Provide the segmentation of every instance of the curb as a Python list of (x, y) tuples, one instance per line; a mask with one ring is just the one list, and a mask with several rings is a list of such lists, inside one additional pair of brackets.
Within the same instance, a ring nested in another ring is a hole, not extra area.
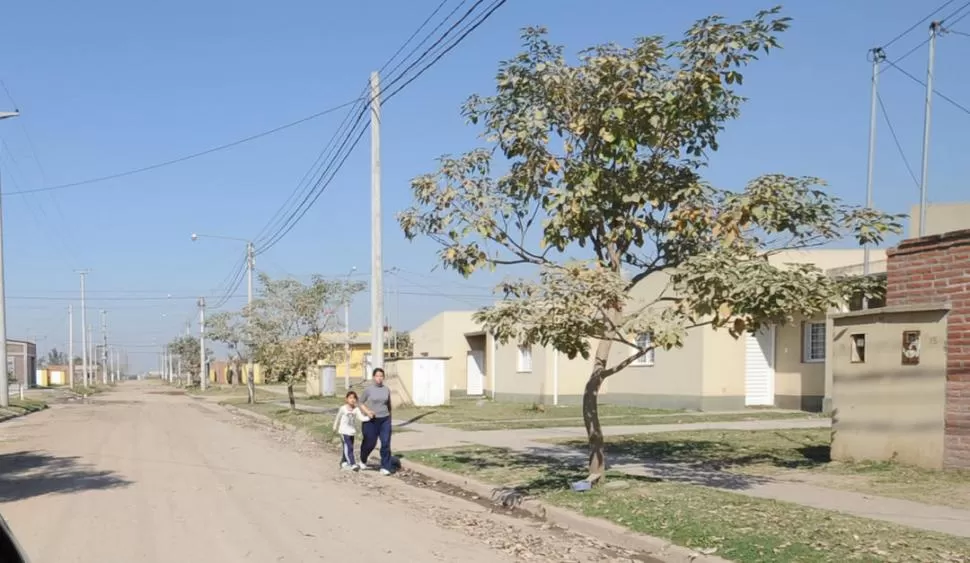
[(23, 412), (17, 413), (13, 413), (9, 411), (6, 411), (6, 416), (0, 414), (0, 423), (6, 422), (12, 420), (47, 410), (51, 407), (45, 403), (44, 406), (38, 409), (32, 410), (21, 409), (20, 407), (13, 407), (23, 410)]
[[(634, 532), (605, 520), (585, 516), (569, 510), (549, 505), (533, 499), (527, 499), (514, 503), (514, 507), (548, 523), (572, 530), (616, 546), (633, 551), (637, 551), (662, 560), (668, 563), (731, 563), (730, 561), (716, 556), (706, 555), (659, 538)], [(401, 466), (427, 477), (467, 491), (483, 498), (489, 498), (501, 502), (503, 490), (471, 478), (428, 466), (404, 459)]]
[[(726, 559), (701, 553), (652, 536), (637, 533), (602, 519), (588, 517), (569, 510), (549, 505), (533, 499), (526, 499), (510, 504), (514, 508), (520, 510), (542, 521), (586, 535), (609, 544), (657, 558), (667, 563), (733, 563)], [(489, 498), (496, 502), (508, 504), (502, 497), (503, 489), (466, 477), (401, 458), (403, 468), (433, 480), (439, 481), (483, 498)], [(296, 426), (280, 422), (262, 414), (226, 404), (220, 404), (232, 413), (270, 424), (276, 428), (294, 431), (301, 431)]]

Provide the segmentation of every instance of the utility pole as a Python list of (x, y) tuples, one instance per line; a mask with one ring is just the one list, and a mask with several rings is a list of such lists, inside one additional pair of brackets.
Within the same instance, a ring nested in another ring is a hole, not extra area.
[(206, 368), (205, 331), (205, 297), (200, 297), (198, 302), (200, 315), (200, 387), (203, 392), (207, 390), (208, 376), (208, 372)]
[(73, 324), (73, 305), (69, 305), (68, 309), (69, 325), (69, 339), (68, 372), (69, 386), (73, 389), (75, 385), (74, 376), (74, 353)]
[(920, 203), (919, 212), (920, 216), (919, 231), (919, 237), (924, 236), (926, 231), (926, 208), (928, 173), (929, 145), (931, 126), (931, 115), (936, 41), (940, 26), (940, 21), (933, 21), (929, 27), (929, 49), (926, 86), (923, 137), (920, 188)]
[(81, 317), (82, 341), (81, 345), (82, 351), (82, 380), (85, 387), (89, 386), (88, 356), (87, 353), (87, 332), (85, 296), (85, 281), (88, 270), (81, 270), (77, 272), (80, 276), (81, 304)]
[[(352, 366), (351, 357), (352, 348), (350, 336), (349, 321), (351, 296), (349, 290), (345, 296), (344, 311), (345, 337), (345, 359), (346, 363), (345, 384), (345, 388), (348, 392), (351, 386), (350, 382), (350, 378)], [(347, 287), (349, 288), (350, 282), (350, 278), (356, 270), (356, 265), (347, 273)]]
[[(0, 201), (0, 365), (4, 371), (0, 380), (0, 407), (5, 407), (9, 406), (8, 361), (6, 347), (7, 338), (6, 333), (6, 300), (4, 282), (4, 260), (3, 256), (2, 201)], [(12, 112), (0, 112), (0, 119), (15, 117), (19, 115), (19, 111)]]
[[(875, 156), (878, 90), (878, 81), (880, 65), (886, 57), (882, 48), (876, 47), (870, 51), (872, 59), (870, 114), (870, 124), (868, 148), (866, 196), (866, 209), (872, 209), (873, 203), (874, 161)], [(870, 246), (867, 242), (864, 248), (863, 275), (868, 276), (870, 272)], [(863, 308), (868, 310), (868, 298), (863, 297)]]
[(96, 374), (96, 355), (94, 350), (93, 331), (93, 326), (89, 323), (87, 327), (88, 343), (88, 357), (92, 363), (88, 365), (88, 383), (94, 385)]
[(106, 310), (102, 309), (101, 312), (101, 319), (102, 345), (101, 355), (102, 373), (102, 382), (105, 386), (109, 383), (108, 364), (107, 335), (107, 325)]
[[(371, 348), (372, 368), (384, 367), (384, 337), (383, 284), (381, 187), (380, 136), (381, 107), (379, 73), (372, 72), (370, 77), (371, 137), (371, 195), (372, 211), (371, 224), (372, 228), (371, 267)], [(368, 373), (365, 377), (370, 378), (372, 374)]]
[[(247, 310), (247, 322), (251, 328), (252, 323), (251, 316), (251, 309), (253, 302), (253, 282), (255, 262), (255, 249), (252, 242), (247, 242)], [(250, 401), (255, 403), (254, 372), (254, 364), (252, 350), (247, 350), (248, 357), (247, 368), (247, 376), (246, 383)]]

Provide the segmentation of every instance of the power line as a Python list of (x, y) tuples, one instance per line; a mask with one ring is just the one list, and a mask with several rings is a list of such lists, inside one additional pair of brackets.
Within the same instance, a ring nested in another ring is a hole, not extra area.
[[(337, 173), (351, 153), (356, 147), (364, 131), (358, 132), (358, 138), (351, 144), (347, 155), (342, 157), (337, 156), (347, 145), (347, 140), (351, 137), (367, 111), (369, 105), (373, 100), (368, 99), (369, 85), (365, 85), (358, 99), (359, 103), (349, 110), (343, 121), (289, 196), (255, 237), (260, 254), (274, 245), (285, 236), (315, 203), (320, 194), (313, 195), (323, 177), (332, 171), (331, 177)], [(390, 70), (390, 75), (394, 73), (452, 17), (468, 0), (462, 0), (435, 28)], [(380, 70), (381, 74), (446, 4), (448, 0), (443, 0), (411, 35), (384, 64)], [(470, 10), (437, 41), (396, 78), (391, 81), (390, 86), (402, 77), (448, 35), (454, 27), (469, 16)], [(291, 202), (298, 200), (301, 201), (284, 217)], [(314, 184), (305, 183), (319, 175), (320, 179)], [(344, 134), (344, 140), (337, 148), (337, 140)], [(348, 125), (356, 112), (356, 118), (348, 129)], [(336, 169), (333, 165), (340, 159)], [(482, 2), (479, 0), (472, 9)], [(305, 210), (300, 210), (309, 202)]]
[[(366, 124), (353, 135), (367, 111), (366, 105), (360, 109), (348, 135), (336, 150), (336, 155), (340, 155), (349, 142), (349, 147), (343, 156), (336, 156), (319, 176), (315, 184), (307, 193), (298, 206), (294, 208), (273, 234), (261, 241), (257, 254), (261, 254), (276, 244), (290, 232), (312, 207), (332, 181), (356, 146), (367, 129)], [(460, 35), (450, 43), (440, 48), (437, 53), (433, 53), (435, 47), (439, 46), (445, 38), (470, 16), (473, 12), (484, 0), (479, 0), (436, 41), (402, 72), (385, 84), (386, 88), (400, 81), (414, 68), (430, 55), (434, 54), (432, 60), (411, 77), (384, 97), (385, 102), (390, 99), (422, 75), (495, 13), (508, 0), (497, 0), (491, 3), (478, 18), (464, 26)]]
[(402, 90), (421, 76), (449, 52), (455, 48), (459, 44), (471, 33), (479, 27), (488, 19), (502, 6), (508, 1), (506, 0), (495, 0), (477, 22), (466, 25), (463, 32), (453, 43), (442, 50), (426, 65), (416, 74), (395, 90), (386, 95), (384, 99), (385, 102), (389, 100)]
[(108, 175), (57, 185), (14, 192), (10, 191), (8, 195), (15, 195), (62, 190), (111, 180), (129, 176), (176, 164), (234, 147), (267, 136), (339, 110), (345, 107), (358, 103), (358, 99), (354, 99), (274, 128), (227, 143), (176, 158)]
[(897, 35), (887, 42), (882, 45), (883, 49), (887, 48), (894, 43), (917, 28), (919, 26), (941, 11), (947, 6), (956, 0), (948, 0), (928, 15), (921, 19), (905, 30)]
[(880, 95), (877, 92), (877, 100), (896, 146), (905, 166), (914, 182), (918, 187), (920, 183), (915, 174), (904, 152), (894, 127), (889, 117), (888, 112)]
[[(940, 97), (965, 113), (970, 114), (970, 109), (937, 90), (938, 89), (933, 89), (933, 93)], [(897, 65), (893, 62), (887, 61), (888, 64), (918, 84), (926, 88), (926, 83), (917, 77)]]
[[(887, 60), (885, 61), (889, 64), (893, 64), (898, 63), (905, 59), (924, 46), (931, 40), (928, 37), (905, 53), (891, 61)], [(968, 7), (970, 7), (970, 1), (968, 1), (943, 18), (939, 22), (941, 25), (957, 15)], [(931, 15), (917, 23), (911, 30), (931, 17), (941, 10), (937, 8)], [(949, 23), (953, 24), (957, 23), (967, 16), (970, 12), (969, 12)]]
[[(395, 52), (377, 72), (382, 73), (390, 64), (407, 46), (447, 3), (450, 0), (443, 0)], [(431, 33), (432, 35), (458, 8), (468, 0), (463, 0)], [(391, 72), (393, 73), (410, 55), (410, 52)], [(427, 39), (427, 37), (415, 48), (419, 48)]]

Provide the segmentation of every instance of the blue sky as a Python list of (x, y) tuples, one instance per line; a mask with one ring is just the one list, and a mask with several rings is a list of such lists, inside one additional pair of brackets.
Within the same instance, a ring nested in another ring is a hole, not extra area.
[[(349, 100), (437, 4), (439, 0), (375, 1), (367, 4), (299, 1), (275, 3), (236, 1), (141, 3), (118, 0), (38, 0), (8, 4), (0, 21), (0, 74), (24, 115), (0, 124), (5, 192), (92, 178), (176, 157), (262, 131)], [(154, 367), (153, 342), (163, 342), (196, 318), (194, 296), (213, 296), (244, 250), (240, 244), (215, 240), (190, 242), (192, 231), (250, 238), (259, 232), (296, 185), (344, 115), (339, 112), (238, 147), (146, 173), (65, 190), (3, 199), (9, 336), (36, 339), (41, 350), (67, 347), (67, 305), (77, 304), (78, 268), (89, 268), (89, 319), (97, 325), (96, 310), (107, 308), (112, 341), (129, 348), (134, 367)], [(696, 19), (714, 12), (741, 19), (772, 3), (747, 1), (674, 3), (642, 0), (512, 0), (433, 69), (386, 105), (383, 120), (384, 266), (401, 268), (402, 274), (388, 277), (390, 315), (397, 325), (409, 329), (444, 308), (467, 308), (486, 303), (490, 278), (463, 279), (435, 268), (435, 247), (426, 242), (407, 243), (392, 217), (409, 203), (408, 179), (433, 168), (435, 156), (476, 147), (478, 130), (464, 125), (457, 108), (469, 93), (491, 91), (497, 62), (517, 53), (519, 27), (541, 24), (571, 52), (605, 40), (627, 44), (637, 35), (678, 35)], [(932, 7), (905, 0), (859, 0), (851, 2), (795, 2), (785, 8), (794, 21), (781, 50), (747, 70), (744, 92), (750, 99), (740, 120), (730, 125), (708, 172), (711, 182), (735, 188), (758, 174), (772, 172), (821, 176), (846, 200), (863, 203), (869, 92), (868, 48), (883, 43), (927, 14)], [(330, 187), (292, 233), (258, 259), (258, 267), (274, 275), (341, 274), (356, 266), (360, 274), (369, 271), (369, 150), (366, 137)], [(969, 163), (956, 136), (970, 124), (970, 116), (938, 98), (935, 105), (929, 200), (938, 202), (965, 199)], [(923, 89), (893, 69), (883, 73), (882, 95), (906, 156), (919, 173)], [(875, 203), (886, 210), (905, 213), (919, 194), (895, 147), (884, 121), (879, 123)], [(970, 37), (952, 34), (940, 39), (937, 63), (937, 89), (970, 107), (970, 78), (960, 60), (970, 55)], [(366, 329), (369, 299), (363, 294), (352, 306), (352, 329)], [(925, 38), (925, 25), (889, 48), (889, 57), (900, 55)], [(900, 64), (921, 79), (925, 76), (925, 46)], [(244, 303), (245, 287), (227, 306)], [(0, 110), (12, 104), (0, 91)], [(970, 18), (954, 28), (970, 32)]]

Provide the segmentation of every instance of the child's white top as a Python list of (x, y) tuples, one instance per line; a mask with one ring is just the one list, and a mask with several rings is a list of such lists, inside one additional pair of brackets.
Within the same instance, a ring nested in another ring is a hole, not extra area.
[(352, 436), (356, 434), (356, 420), (365, 421), (371, 420), (357, 407), (352, 408), (345, 404), (339, 408), (335, 419), (333, 429), (342, 435)]

